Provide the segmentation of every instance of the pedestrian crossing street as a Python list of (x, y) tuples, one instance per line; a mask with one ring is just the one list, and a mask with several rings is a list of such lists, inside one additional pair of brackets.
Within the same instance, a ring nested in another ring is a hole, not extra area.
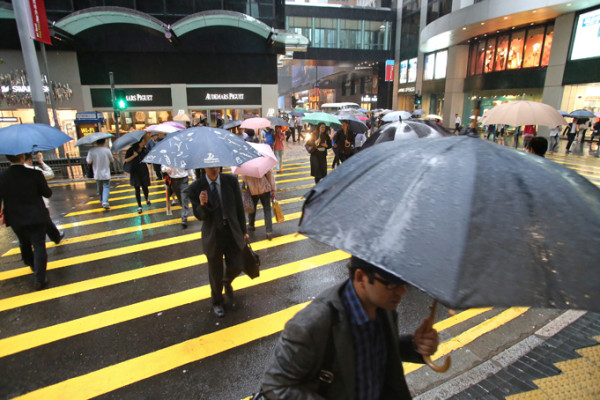
[[(50, 287), (38, 292), (31, 291), (31, 270), (21, 263), (17, 243), (4, 243), (0, 249), (0, 381), (0, 399), (87, 399), (91, 398), (132, 399), (158, 398), (231, 399), (245, 398), (258, 389), (261, 376), (279, 332), (287, 321), (324, 289), (346, 278), (345, 264), (348, 254), (313, 241), (296, 233), (304, 194), (313, 183), (307, 158), (285, 161), (283, 173), (277, 174), (278, 197), (285, 215), (285, 222), (274, 225), (274, 240), (266, 241), (261, 210), (257, 212), (256, 231), (251, 234), (252, 247), (261, 257), (261, 276), (253, 281), (243, 274), (234, 281), (236, 305), (226, 305), (227, 317), (218, 320), (212, 313), (206, 259), (202, 252), (200, 223), (192, 218), (188, 230), (180, 229), (179, 207), (173, 207), (172, 215), (166, 216), (164, 188), (158, 181), (151, 188), (151, 204), (139, 216), (133, 192), (126, 179), (112, 180), (110, 212), (99, 207), (94, 182), (52, 185), (58, 202), (51, 204), (55, 220), (67, 235), (60, 245), (47, 244)], [(446, 309), (439, 307), (437, 328), (443, 341), (434, 360), (462, 349), (470, 343), (526, 314), (527, 308), (463, 310), (450, 317)], [(596, 184), (600, 185), (600, 162), (597, 158), (553, 155), (549, 158), (578, 172)], [(413, 326), (407, 332), (419, 325), (427, 310), (423, 307), (412, 312)], [(406, 363), (405, 370), (409, 377), (421, 369), (421, 365)], [(409, 295), (430, 302), (424, 294), (412, 289)]]

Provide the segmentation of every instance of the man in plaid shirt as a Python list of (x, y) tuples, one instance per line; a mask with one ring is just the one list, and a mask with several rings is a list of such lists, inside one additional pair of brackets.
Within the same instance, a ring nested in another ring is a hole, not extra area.
[(437, 331), (428, 328), (428, 319), (412, 335), (399, 336), (396, 309), (401, 299), (407, 292), (406, 283), (399, 277), (353, 256), (349, 264), (350, 279), (329, 289), (318, 297), (288, 322), (276, 346), (273, 361), (266, 371), (261, 388), (263, 396), (268, 399), (342, 399), (350, 400), (405, 399), (412, 398), (403, 375), (402, 361), (423, 363), (423, 355), (429, 356), (435, 353), (439, 341)]

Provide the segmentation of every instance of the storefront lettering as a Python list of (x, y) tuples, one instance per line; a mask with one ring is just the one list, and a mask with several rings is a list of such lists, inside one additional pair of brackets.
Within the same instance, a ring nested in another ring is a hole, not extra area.
[(205, 99), (206, 100), (244, 100), (244, 93), (207, 93)]
[(149, 102), (153, 101), (153, 95), (149, 94), (132, 94), (134, 95), (129, 95), (125, 96), (127, 101), (134, 102)]
[[(4, 93), (10, 93), (8, 92), (17, 93), (30, 93), (30, 86), (20, 85), (8, 86), (4, 85), (2, 86), (1, 87), (1, 92)], [(45, 93), (49, 93), (49, 87), (47, 86), (42, 86)]]
[(361, 102), (376, 102), (377, 100), (377, 96), (375, 95), (371, 96), (369, 95), (365, 95), (361, 97)]

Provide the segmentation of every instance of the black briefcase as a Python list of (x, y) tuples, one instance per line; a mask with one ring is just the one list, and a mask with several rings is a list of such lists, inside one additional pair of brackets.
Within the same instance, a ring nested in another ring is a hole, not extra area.
[(243, 259), (243, 271), (252, 279), (259, 277), (260, 273), (260, 262), (259, 255), (253, 251), (249, 243), (247, 242), (244, 247), (242, 251)]

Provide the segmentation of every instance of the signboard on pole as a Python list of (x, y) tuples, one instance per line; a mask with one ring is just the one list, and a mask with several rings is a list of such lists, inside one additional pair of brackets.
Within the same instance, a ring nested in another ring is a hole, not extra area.
[(48, 24), (44, 1), (42, 0), (29, 0), (31, 21), (32, 33), (32, 38), (36, 40), (47, 44), (52, 45)]
[(395, 63), (394, 65), (394, 60), (386, 60), (385, 69), (385, 80), (386, 82), (393, 81), (394, 79), (394, 69)]

